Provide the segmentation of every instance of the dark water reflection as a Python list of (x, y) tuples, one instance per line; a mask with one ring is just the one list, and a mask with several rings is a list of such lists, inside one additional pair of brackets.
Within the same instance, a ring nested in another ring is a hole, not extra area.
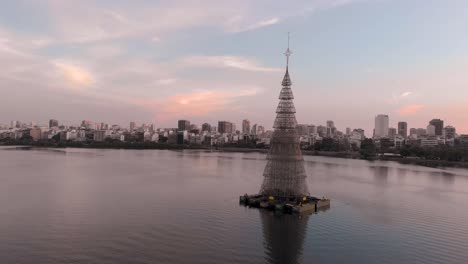
[(370, 167), (371, 171), (373, 171), (375, 180), (375, 183), (378, 185), (386, 185), (388, 179), (389, 171), (389, 167), (383, 166), (373, 166), (375, 167)]
[(329, 211), (303, 216), (276, 216), (268, 212), (238, 206), (239, 194), (257, 192), (262, 180), (261, 174), (265, 165), (265, 155), (258, 153), (214, 153), (198, 151), (152, 151), (68, 149), (50, 150), (7, 150), (0, 148), (0, 263), (227, 263), (466, 263), (468, 256), (468, 170), (436, 169), (386, 162), (372, 162), (321, 157), (305, 157), (309, 189), (316, 196), (329, 196), (333, 201)]
[(260, 214), (264, 237), (265, 257), (268, 263), (276, 264), (285, 263), (302, 263), (302, 253), (309, 219), (309, 215), (307, 214), (301, 216), (293, 215), (276, 215), (273, 213), (261, 210)]

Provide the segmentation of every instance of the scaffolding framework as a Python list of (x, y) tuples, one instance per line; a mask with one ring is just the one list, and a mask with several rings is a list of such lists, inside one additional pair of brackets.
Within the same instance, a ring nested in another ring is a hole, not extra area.
[(274, 124), (274, 131), (270, 143), (270, 149), (267, 156), (267, 164), (263, 172), (264, 179), (261, 188), (260, 193), (264, 195), (270, 195), (278, 197), (300, 196), (309, 194), (306, 182), (306, 173), (304, 165), (304, 161), (300, 147), (299, 136), (296, 129), (297, 123), (295, 115), (296, 112), (293, 101), (294, 97), (291, 89), (292, 83), (290, 78), (288, 69), (289, 57), (291, 54), (289, 46), (285, 54), (287, 58), (287, 65), (285, 74), (282, 83), (282, 89), (279, 96), (279, 103), (276, 112), (277, 115)]

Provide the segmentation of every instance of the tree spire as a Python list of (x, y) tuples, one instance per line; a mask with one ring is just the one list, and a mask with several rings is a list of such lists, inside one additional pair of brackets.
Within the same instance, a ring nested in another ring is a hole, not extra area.
[(286, 67), (288, 70), (289, 60), (290, 55), (291, 57), (292, 52), (291, 52), (289, 47), (290, 41), (290, 32), (288, 32), (288, 47), (285, 53), (284, 54), (286, 57), (286, 62), (287, 62)]

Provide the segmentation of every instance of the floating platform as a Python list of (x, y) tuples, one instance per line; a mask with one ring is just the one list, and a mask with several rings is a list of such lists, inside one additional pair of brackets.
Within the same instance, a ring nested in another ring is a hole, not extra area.
[(264, 209), (286, 213), (308, 213), (313, 212), (324, 211), (329, 209), (331, 204), (330, 199), (324, 198), (319, 198), (311, 196), (296, 196), (276, 198), (272, 196), (268, 196), (259, 194), (253, 195), (249, 195), (245, 194), (245, 195), (240, 196), (239, 201), (240, 204), (245, 206)]

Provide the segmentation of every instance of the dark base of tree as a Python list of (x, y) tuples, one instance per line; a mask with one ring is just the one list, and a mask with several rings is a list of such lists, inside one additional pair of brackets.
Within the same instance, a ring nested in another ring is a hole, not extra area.
[(326, 198), (318, 198), (311, 196), (295, 196), (281, 197), (281, 198), (265, 195), (259, 194), (249, 195), (245, 194), (239, 197), (239, 201), (240, 205), (246, 206), (250, 208), (259, 208), (277, 212), (278, 213), (300, 214), (305, 213), (311, 213), (316, 212), (329, 210), (331, 205), (331, 200)]

